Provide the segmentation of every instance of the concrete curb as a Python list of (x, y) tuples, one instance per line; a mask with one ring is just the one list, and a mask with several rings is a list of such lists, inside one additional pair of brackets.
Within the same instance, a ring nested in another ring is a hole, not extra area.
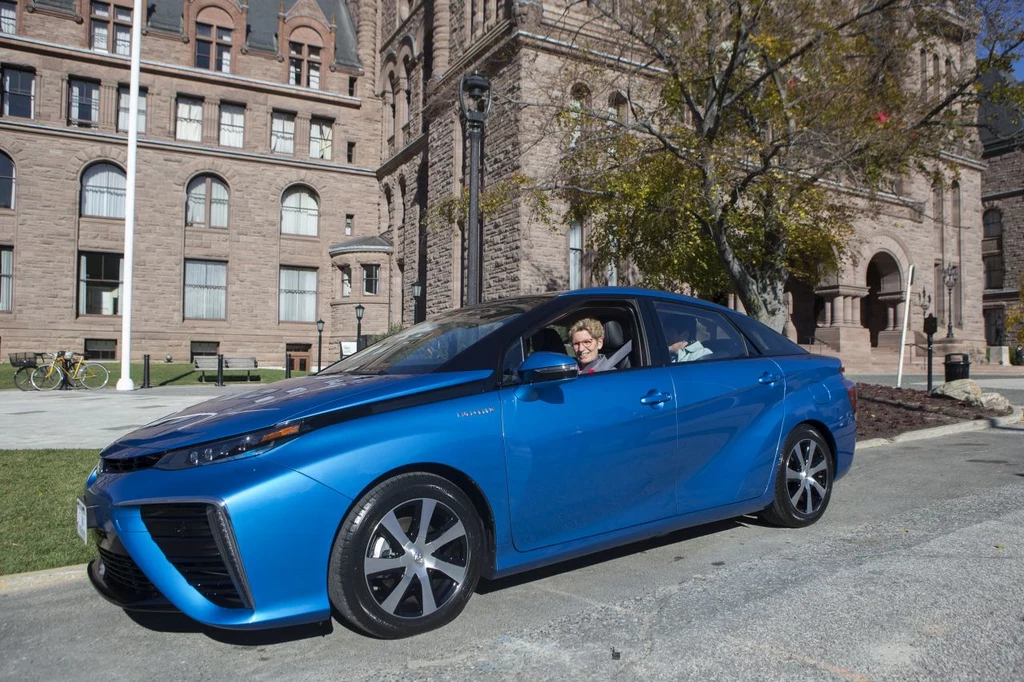
[(87, 579), (87, 564), (81, 564), (30, 572), (0, 576), (0, 595), (9, 594), (21, 591), (35, 589), (52, 585), (79, 581)]
[(890, 439), (886, 438), (877, 438), (856, 442), (856, 450), (868, 449), (882, 446), (927, 439), (961, 433), (978, 431), (998, 427), (1022, 423), (1022, 408), (1014, 405), (1013, 412), (1009, 415), (985, 419), (979, 419), (902, 433)]

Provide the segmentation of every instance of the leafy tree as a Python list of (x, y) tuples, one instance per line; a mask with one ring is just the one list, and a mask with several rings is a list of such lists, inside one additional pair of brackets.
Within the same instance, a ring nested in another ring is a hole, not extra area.
[[(886, 0), (590, 0), (571, 3), (557, 36), (592, 55), (564, 80), (593, 83), (602, 96), (576, 92), (561, 111), (566, 153), (555, 185), (570, 207), (570, 215), (593, 227), (592, 242), (602, 259), (629, 258), (654, 286), (677, 288), (684, 284), (704, 297), (734, 290), (750, 314), (780, 331), (787, 318), (783, 290), (790, 276), (815, 284), (838, 269), (847, 255), (854, 215), (866, 209), (879, 191), (898, 192), (898, 179), (912, 173), (935, 173), (941, 150), (974, 143), (979, 78), (987, 69), (1005, 70), (1020, 51), (1024, 36), (1017, 0), (952, 1)], [(1024, 101), (1019, 87), (1005, 86), (994, 96)], [(625, 93), (620, 107), (604, 98), (611, 90)]]

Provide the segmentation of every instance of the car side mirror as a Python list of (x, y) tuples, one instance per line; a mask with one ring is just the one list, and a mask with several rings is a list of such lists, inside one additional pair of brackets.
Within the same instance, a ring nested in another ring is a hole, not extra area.
[(564, 354), (544, 351), (532, 353), (521, 365), (518, 370), (523, 383), (531, 384), (575, 379), (579, 373), (579, 367), (575, 360)]

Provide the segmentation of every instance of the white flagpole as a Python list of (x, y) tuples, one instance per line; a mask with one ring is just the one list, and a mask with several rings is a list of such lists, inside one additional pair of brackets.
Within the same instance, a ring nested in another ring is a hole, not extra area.
[(911, 301), (910, 301), (915, 269), (915, 264), (909, 266), (904, 302), (904, 313), (902, 322), (902, 326), (897, 380), (896, 384), (897, 388), (901, 388), (902, 378), (903, 374), (904, 358), (906, 347), (906, 339)]
[(125, 207), (125, 223), (123, 277), (120, 306), (122, 318), (121, 375), (116, 384), (117, 390), (133, 391), (135, 387), (130, 375), (131, 345), (132, 296), (134, 261), (134, 241), (138, 115), (138, 102), (141, 52), (141, 32), (143, 17), (146, 5), (140, 0), (134, 0), (132, 25), (128, 128), (127, 169)]

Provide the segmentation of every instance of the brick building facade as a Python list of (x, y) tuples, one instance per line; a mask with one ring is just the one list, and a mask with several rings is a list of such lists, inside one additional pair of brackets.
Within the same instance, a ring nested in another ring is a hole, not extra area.
[[(140, 136), (133, 311), (133, 353), (186, 358), (195, 350), (257, 355), (263, 363), (280, 364), (285, 352), (315, 352), (317, 318), (325, 321), (325, 357), (356, 338), (355, 305), (365, 306), (362, 331), (372, 335), (464, 302), (466, 248), (465, 221), (443, 222), (441, 208), (464, 191), (468, 161), (457, 94), (460, 76), (475, 69), (488, 76), (495, 95), (486, 130), (482, 186), (493, 189), (520, 171), (537, 178), (558, 161), (561, 146), (551, 128), (552, 108), (525, 104), (549, 101), (558, 87), (568, 99), (575, 84), (565, 84), (566, 64), (585, 62), (592, 56), (562, 39), (590, 21), (584, 3), (567, 12), (563, 3), (516, 0), (346, 0), (249, 0), (156, 0), (142, 42), (146, 129)], [(5, 74), (5, 108), (0, 118), (0, 166), (11, 166), (9, 207), (0, 208), (0, 264), (9, 292), (0, 302), (0, 353), (70, 347), (114, 358), (121, 323), (115, 307), (123, 222), (108, 205), (126, 161), (123, 103), (129, 63), (117, 36), (130, 3), (81, 0), (1, 0), (0, 58)], [(958, 346), (982, 346), (981, 164), (969, 146), (945, 158), (946, 183), (932, 187), (931, 179), (908, 178), (860, 221), (855, 254), (838, 278), (816, 287), (792, 284), (790, 335), (802, 343), (823, 343), (847, 357), (869, 358), (873, 348), (896, 348), (910, 264), (917, 266), (910, 327), (920, 330), (924, 311), (916, 294), (922, 290), (944, 325), (951, 313)], [(590, 268), (585, 225), (543, 221), (523, 199), (492, 207), (483, 227), (483, 298), (598, 284), (631, 283), (638, 276), (627, 269)], [(934, 81), (938, 64), (970, 66), (973, 47), (964, 42), (939, 55), (922, 55), (922, 77)], [(943, 266), (960, 268), (950, 312), (941, 275)], [(613, 105), (622, 95), (579, 82)], [(23, 114), (26, 86), (33, 105), (29, 116)]]

